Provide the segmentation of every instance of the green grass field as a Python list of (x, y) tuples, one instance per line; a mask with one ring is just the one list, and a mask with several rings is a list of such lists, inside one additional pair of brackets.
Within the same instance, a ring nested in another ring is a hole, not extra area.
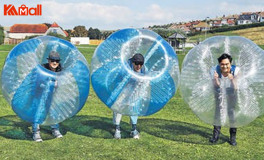
[[(2, 96), (0, 98), (0, 160), (9, 159), (48, 159), (126, 159), (188, 159), (263, 159), (264, 149), (264, 117), (259, 117), (249, 125), (238, 129), (237, 138), (238, 145), (235, 147), (229, 145), (227, 141), (229, 136), (228, 128), (223, 128), (220, 141), (215, 145), (210, 144), (208, 140), (211, 136), (212, 130), (212, 126), (204, 123), (196, 117), (183, 100), (179, 92), (174, 96), (162, 110), (155, 114), (147, 117), (140, 117), (138, 123), (138, 128), (142, 137), (138, 141), (129, 137), (130, 129), (129, 118), (125, 116), (121, 125), (122, 129), (122, 140), (117, 140), (113, 139), (114, 129), (112, 123), (112, 111), (105, 106), (97, 97), (91, 86), (89, 96), (85, 105), (81, 111), (75, 116), (61, 123), (61, 130), (64, 136), (62, 139), (55, 139), (51, 136), (51, 132), (50, 128), (45, 126), (41, 127), (41, 132), (44, 142), (38, 143), (32, 141), (30, 124), (19, 119), (12, 110), (10, 106)], [(78, 46), (79, 50), (83, 53), (89, 63), (91, 62), (91, 58), (96, 46)], [(14, 46), (0, 46), (0, 69), (2, 67), (9, 50)], [(181, 63), (185, 55), (179, 55), (179, 60)]]

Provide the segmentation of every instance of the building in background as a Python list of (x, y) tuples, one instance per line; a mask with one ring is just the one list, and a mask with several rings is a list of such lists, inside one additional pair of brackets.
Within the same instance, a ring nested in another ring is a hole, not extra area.
[(70, 40), (72, 44), (77, 45), (90, 44), (90, 40), (89, 37), (71, 37), (71, 40)]
[(65, 37), (69, 36), (68, 35), (68, 33), (61, 28), (55, 21), (53, 24), (49, 26), (45, 24), (15, 24), (10, 27), (4, 27), (4, 31), (5, 35), (4, 44), (17, 44), (21, 42), (27, 38), (27, 37), (38, 36), (42, 36), (47, 35), (50, 33), (54, 33), (62, 35)]

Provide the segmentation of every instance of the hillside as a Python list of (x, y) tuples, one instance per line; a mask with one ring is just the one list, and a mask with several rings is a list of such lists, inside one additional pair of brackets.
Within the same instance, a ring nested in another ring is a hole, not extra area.
[(255, 43), (259, 45), (264, 45), (264, 27), (253, 27), (255, 28), (251, 28), (239, 30), (234, 31), (222, 32), (212, 34), (210, 33), (206, 33), (206, 36), (204, 31), (202, 34), (193, 36), (187, 38), (187, 42), (192, 43), (194, 43), (200, 41), (200, 42), (204, 40), (205, 38), (209, 38), (209, 37), (221, 35), (226, 36), (242, 36), (247, 38), (251, 40)]
[(257, 44), (260, 45), (264, 45), (264, 27), (257, 27), (253, 28), (245, 29), (241, 30), (233, 31), (234, 34), (239, 34), (237, 35), (242, 36), (252, 40), (253, 41)]

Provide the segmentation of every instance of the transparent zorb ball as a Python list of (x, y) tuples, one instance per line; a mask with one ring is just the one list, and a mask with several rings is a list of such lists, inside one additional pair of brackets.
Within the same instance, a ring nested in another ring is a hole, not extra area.
[[(180, 86), (182, 95), (184, 99), (189, 105), (189, 106), (198, 117), (206, 123), (218, 126), (238, 127), (246, 125), (251, 122), (263, 113), (263, 107), (264, 81), (263, 77), (264, 73), (264, 51), (253, 42), (245, 38), (237, 36), (215, 36), (217, 37), (208, 38), (200, 44), (195, 47), (185, 56), (182, 67)], [(233, 59), (232, 63), (235, 67), (234, 71), (235, 87), (227, 77), (219, 78), (220, 82), (220, 87), (216, 87), (214, 83), (214, 72), (217, 72), (218, 62), (218, 58), (224, 53), (231, 55)]]
[[(12, 49), (6, 58), (1, 77), (2, 91), (5, 98), (12, 107), (13, 111), (22, 119), (34, 123), (48, 125), (56, 124), (66, 119), (75, 115), (84, 105), (88, 96), (89, 90), (89, 72), (88, 65), (83, 55), (69, 42), (55, 37), (47, 36), (42, 36), (22, 42)], [(48, 63), (47, 59), (51, 51), (59, 52), (61, 61), (60, 62), (62, 69), (60, 72), (53, 72), (45, 68), (43, 64)]]
[[(163, 39), (159, 35), (152, 31), (144, 29), (123, 29), (112, 34), (102, 43), (98, 47), (95, 52), (92, 59), (92, 69), (91, 75), (92, 85), (98, 97), (110, 108), (115, 112), (127, 115), (135, 115), (144, 116), (153, 114), (160, 110), (170, 99), (176, 92), (178, 83), (179, 75), (178, 58), (172, 47)], [(137, 53), (144, 55), (144, 73), (139, 73), (135, 72), (131, 63), (130, 58)]]

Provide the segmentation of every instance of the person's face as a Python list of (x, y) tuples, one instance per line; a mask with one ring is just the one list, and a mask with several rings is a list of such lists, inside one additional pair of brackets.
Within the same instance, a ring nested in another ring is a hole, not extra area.
[(224, 59), (220, 62), (219, 66), (220, 65), (221, 72), (224, 73), (230, 73), (231, 69), (231, 64), (228, 58)]
[(55, 60), (49, 59), (48, 62), (51, 69), (55, 70), (59, 65), (59, 60)]
[(143, 63), (137, 62), (133, 62), (132, 65), (133, 63), (133, 67), (134, 71), (139, 72), (140, 72), (141, 69), (143, 65)]

